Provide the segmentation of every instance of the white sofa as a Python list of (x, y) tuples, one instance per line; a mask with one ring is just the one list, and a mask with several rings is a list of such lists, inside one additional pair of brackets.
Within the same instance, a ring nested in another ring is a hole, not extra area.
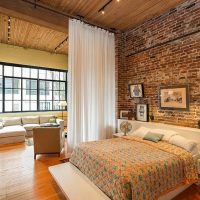
[[(25, 140), (25, 136), (30, 137), (34, 136), (33, 135), (33, 128), (38, 127), (39, 127), (50, 122), (49, 120), (55, 118), (55, 116), (51, 115), (46, 115), (42, 116), (31, 116), (19, 117), (15, 117), (5, 118), (1, 119), (0, 126), (0, 144), (6, 144), (13, 143), (24, 142)], [(63, 131), (64, 133), (64, 121), (60, 119), (56, 119), (56, 123), (60, 125), (62, 133)]]

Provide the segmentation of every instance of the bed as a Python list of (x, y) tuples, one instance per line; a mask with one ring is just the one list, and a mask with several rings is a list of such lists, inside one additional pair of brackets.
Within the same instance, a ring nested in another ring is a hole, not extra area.
[(179, 147), (164, 142), (154, 143), (132, 136), (125, 137), (100, 141), (84, 143), (77, 147), (72, 154), (70, 161), (110, 198), (116, 200), (123, 200), (138, 199), (136, 200), (149, 199), (154, 200), (170, 191), (175, 189), (181, 185), (188, 183), (193, 183), (197, 181), (197, 172), (191, 154)]
[[(184, 149), (168, 143), (164, 141), (160, 141), (159, 143), (155, 143), (141, 139), (141, 138), (130, 135), (129, 136), (113, 139), (83, 143), (76, 148), (72, 154), (70, 161), (72, 165), (77, 167), (80, 171), (84, 175), (111, 199), (116, 200), (128, 200), (133, 199), (140, 200), (148, 199), (155, 200), (159, 198), (166, 197), (170, 192), (179, 191), (179, 192), (191, 184), (196, 182), (198, 178), (197, 167), (192, 155)], [(172, 126), (167, 128), (177, 129), (180, 134), (188, 133), (189, 129), (192, 137), (196, 138), (200, 132), (195, 129), (179, 128)], [(131, 122), (135, 130), (141, 125), (137, 122)], [(153, 123), (151, 128), (156, 128), (155, 123)], [(147, 126), (151, 126), (151, 124), (146, 122)], [(159, 128), (162, 125), (158, 124)]]

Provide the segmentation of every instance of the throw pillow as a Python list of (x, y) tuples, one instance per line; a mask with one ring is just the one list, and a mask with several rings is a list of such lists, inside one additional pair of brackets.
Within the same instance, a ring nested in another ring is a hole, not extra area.
[(49, 121), (49, 123), (56, 123), (56, 118), (50, 118)]
[(153, 141), (151, 142), (156, 142), (156, 143), (160, 141), (160, 139), (161, 141), (164, 135), (162, 134), (150, 132), (148, 132), (144, 137), (143, 139), (146, 140)]

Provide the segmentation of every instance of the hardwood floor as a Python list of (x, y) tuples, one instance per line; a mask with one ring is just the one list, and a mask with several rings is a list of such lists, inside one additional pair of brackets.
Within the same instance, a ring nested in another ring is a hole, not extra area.
[(33, 146), (27, 146), (24, 144), (17, 144), (15, 145), (5, 145), (0, 148), (0, 200), (30, 200), (34, 199), (39, 200), (64, 200), (66, 199), (52, 178), (48, 171), (48, 167), (54, 165), (61, 163), (60, 159), (64, 158), (65, 154), (64, 152), (60, 158), (56, 155), (48, 155), (38, 156), (36, 161), (34, 161), (33, 156)]
[[(66, 156), (66, 151), (62, 154), (60, 158), (55, 155), (47, 155), (39, 156), (35, 162), (33, 156), (33, 146), (27, 146), (24, 144), (16, 144), (14, 145), (8, 145), (0, 146), (0, 200), (64, 200), (66, 199), (52, 178), (48, 171), (48, 167), (54, 165), (61, 163), (60, 160)], [(200, 187), (194, 185), (173, 200), (200, 200)]]

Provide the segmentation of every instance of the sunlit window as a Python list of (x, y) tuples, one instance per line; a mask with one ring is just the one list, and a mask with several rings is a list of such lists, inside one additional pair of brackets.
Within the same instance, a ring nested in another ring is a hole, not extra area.
[(8, 65), (0, 64), (0, 112), (21, 112), (44, 111), (58, 111), (62, 109), (58, 106), (60, 101), (66, 100), (67, 71), (48, 69), (44, 68), (28, 67), (16, 65)]

